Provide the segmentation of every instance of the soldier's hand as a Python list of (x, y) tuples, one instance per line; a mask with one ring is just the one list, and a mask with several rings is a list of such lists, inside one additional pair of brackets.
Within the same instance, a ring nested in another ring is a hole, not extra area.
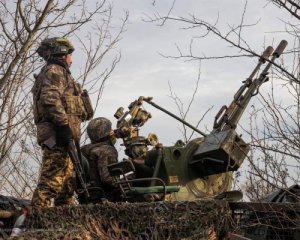
[(56, 127), (56, 136), (57, 146), (59, 147), (63, 147), (67, 149), (68, 149), (69, 145), (73, 138), (72, 130), (70, 129), (69, 125), (62, 125), (64, 126), (60, 126)]

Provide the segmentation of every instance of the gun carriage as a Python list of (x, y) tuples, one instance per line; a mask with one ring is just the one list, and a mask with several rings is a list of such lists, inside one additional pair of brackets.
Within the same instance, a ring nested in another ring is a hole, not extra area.
[[(149, 167), (147, 174), (160, 179), (164, 182), (166, 186), (180, 186), (180, 192), (172, 194), (174, 199), (187, 200), (209, 197), (213, 197), (224, 192), (231, 190), (232, 177), (232, 173), (238, 170), (250, 150), (249, 146), (236, 131), (237, 125), (252, 97), (258, 94), (261, 85), (269, 80), (268, 75), (269, 70), (273, 63), (281, 54), (287, 45), (286, 41), (282, 40), (274, 52), (270, 45), (260, 57), (257, 65), (250, 75), (234, 95), (233, 100), (228, 107), (224, 104), (215, 117), (213, 129), (209, 134), (205, 134), (195, 127), (155, 103), (152, 97), (140, 97), (129, 105), (128, 111), (124, 112), (124, 108), (119, 108), (114, 116), (118, 119), (116, 132), (118, 137), (122, 138), (126, 149), (125, 152), (130, 158), (139, 157), (134, 151), (138, 141), (140, 145), (154, 145), (153, 149), (147, 152), (143, 157), (146, 167)], [(162, 111), (191, 128), (202, 136), (187, 143), (179, 142), (174, 146), (166, 147), (158, 143), (157, 135), (151, 134), (146, 138), (139, 136), (139, 128), (145, 124), (151, 117), (150, 113), (142, 109), (143, 101)], [(258, 76), (261, 66), (267, 62), (266, 66)], [(157, 181), (151, 181), (149, 186), (155, 186)]]

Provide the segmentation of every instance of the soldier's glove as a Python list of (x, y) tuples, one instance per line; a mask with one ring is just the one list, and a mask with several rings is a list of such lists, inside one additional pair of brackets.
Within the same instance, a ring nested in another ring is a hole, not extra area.
[(58, 147), (62, 147), (66, 149), (68, 149), (69, 145), (73, 138), (72, 130), (70, 129), (69, 125), (62, 125), (64, 126), (60, 126), (56, 127), (56, 137), (57, 145)]

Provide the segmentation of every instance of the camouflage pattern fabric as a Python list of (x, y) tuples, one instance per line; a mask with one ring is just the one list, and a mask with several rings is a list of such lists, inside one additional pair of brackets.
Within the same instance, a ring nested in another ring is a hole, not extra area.
[(73, 204), (74, 181), (73, 176), (73, 165), (67, 153), (63, 149), (57, 148), (53, 149), (49, 149), (45, 148), (43, 151), (43, 155), (42, 166), (38, 185), (34, 192), (32, 200), (32, 206), (51, 207), (51, 199), (54, 198), (54, 202), (56, 206), (67, 204)]
[(29, 209), (30, 213), (25, 221), (27, 232), (21, 236), (25, 239), (80, 239), (89, 240), (93, 239), (110, 240), (168, 240), (176, 240), (180, 239), (191, 240), (225, 239), (231, 223), (230, 210), (226, 201), (194, 201), (190, 202), (171, 202), (139, 203), (113, 203), (93, 204), (77, 206), (67, 206), (45, 209)]
[(108, 136), (112, 128), (112, 124), (111, 121), (103, 117), (97, 117), (99, 118), (95, 118), (90, 121), (87, 128), (87, 133), (92, 143), (96, 143), (101, 141), (104, 137)]
[[(88, 240), (92, 239), (111, 240), (179, 240), (211, 240), (242, 239), (238, 235), (258, 240), (273, 239), (298, 240), (300, 231), (300, 203), (294, 203), (228, 202), (224, 200), (197, 200), (195, 201), (157, 202), (151, 203), (106, 203), (102, 204), (74, 206), (65, 206), (45, 209), (37, 208), (31, 208), (25, 222), (27, 232), (16, 239), (63, 239), (67, 240), (81, 239)], [(252, 233), (251, 237), (247, 234)]]
[[(67, 67), (63, 67), (63, 64), (57, 61), (58, 64), (48, 64), (41, 70), (40, 74), (36, 77), (36, 81), (32, 89), (33, 97), (33, 102), (35, 121), (37, 125), (37, 131), (38, 143), (41, 145), (46, 145), (51, 148), (55, 142), (55, 126), (69, 125), (72, 130), (75, 140), (79, 140), (80, 136), (80, 124), (82, 120), (85, 120), (86, 113), (84, 107), (81, 97), (82, 90), (79, 84), (76, 84)], [(53, 144), (49, 143), (51, 138)]]
[[(98, 187), (102, 189), (107, 193), (116, 188), (114, 180), (110, 175), (107, 166), (118, 161), (118, 154), (114, 146), (110, 142), (109, 140), (103, 142), (91, 144), (86, 145), (81, 148), (83, 154), (87, 159), (89, 161), (90, 169), (89, 175), (90, 181), (92, 187)], [(97, 196), (93, 196), (93, 192), (91, 190), (90, 194), (92, 198), (97, 198)]]
[(19, 199), (17, 198), (0, 195), (0, 239), (8, 239), (9, 236), (16, 220), (18, 216), (22, 213), (22, 209), (27, 207), (30, 206), (30, 201), (26, 199)]
[(70, 159), (65, 151), (56, 147), (56, 126), (69, 125), (72, 131), (74, 139), (80, 141), (80, 123), (87, 118), (87, 114), (81, 97), (82, 91), (80, 85), (75, 82), (66, 63), (62, 62), (57, 59), (51, 59), (42, 69), (38, 76), (32, 89), (33, 99), (33, 110), (35, 122), (37, 125), (37, 142), (44, 148), (43, 159), (41, 174), (37, 188), (34, 193), (32, 203), (35, 206), (50, 206), (50, 199), (54, 197), (56, 205), (69, 204), (72, 202), (73, 188), (71, 181), (73, 173), (73, 166)]

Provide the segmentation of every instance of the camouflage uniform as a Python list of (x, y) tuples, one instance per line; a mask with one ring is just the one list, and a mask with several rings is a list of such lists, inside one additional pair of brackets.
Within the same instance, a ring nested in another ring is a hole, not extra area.
[[(145, 161), (147, 152), (148, 152), (148, 146), (147, 146), (145, 137), (140, 136), (136, 136), (131, 138), (124, 142), (126, 148), (125, 150), (125, 154), (130, 157), (130, 159), (132, 162), (135, 168), (135, 170), (133, 178), (150, 178), (153, 176), (154, 168), (152, 165), (148, 166), (148, 162)], [(150, 182), (136, 182), (138, 183), (133, 183), (133, 186), (140, 186), (144, 187), (149, 186)]]
[(106, 198), (110, 200), (114, 197), (111, 195), (112, 191), (116, 190), (117, 186), (115, 185), (114, 180), (110, 175), (107, 168), (108, 165), (117, 162), (118, 154), (114, 146), (113, 147), (108, 139), (107, 141), (98, 143), (90, 144), (86, 145), (82, 147), (82, 152), (84, 156), (88, 159), (89, 163), (89, 173), (90, 185), (89, 189), (90, 197), (90, 201), (96, 201), (102, 198)]
[(53, 197), (56, 205), (67, 204), (71, 204), (73, 199), (74, 186), (73, 181), (73, 165), (65, 148), (57, 146), (57, 133), (57, 127), (68, 125), (72, 132), (74, 140), (80, 140), (80, 125), (81, 121), (86, 119), (86, 112), (81, 97), (82, 89), (74, 80), (66, 63), (53, 59), (44, 66), (36, 78), (35, 84), (32, 89), (33, 97), (33, 106), (35, 121), (37, 128), (37, 140), (43, 151), (42, 167), (38, 184), (34, 192), (32, 200), (32, 205), (49, 207)]
[(118, 153), (116, 149), (112, 140), (112, 137), (108, 136), (108, 133), (111, 129), (111, 125), (110, 121), (104, 118), (98, 118), (91, 120), (87, 128), (87, 132), (90, 138), (92, 143), (84, 146), (81, 149), (83, 154), (87, 159), (89, 163), (89, 173), (90, 185), (89, 189), (90, 197), (90, 202), (96, 202), (103, 198), (113, 201), (115, 200), (115, 196), (114, 196), (118, 189), (113, 179), (110, 175), (108, 171), (107, 166), (118, 161)]

